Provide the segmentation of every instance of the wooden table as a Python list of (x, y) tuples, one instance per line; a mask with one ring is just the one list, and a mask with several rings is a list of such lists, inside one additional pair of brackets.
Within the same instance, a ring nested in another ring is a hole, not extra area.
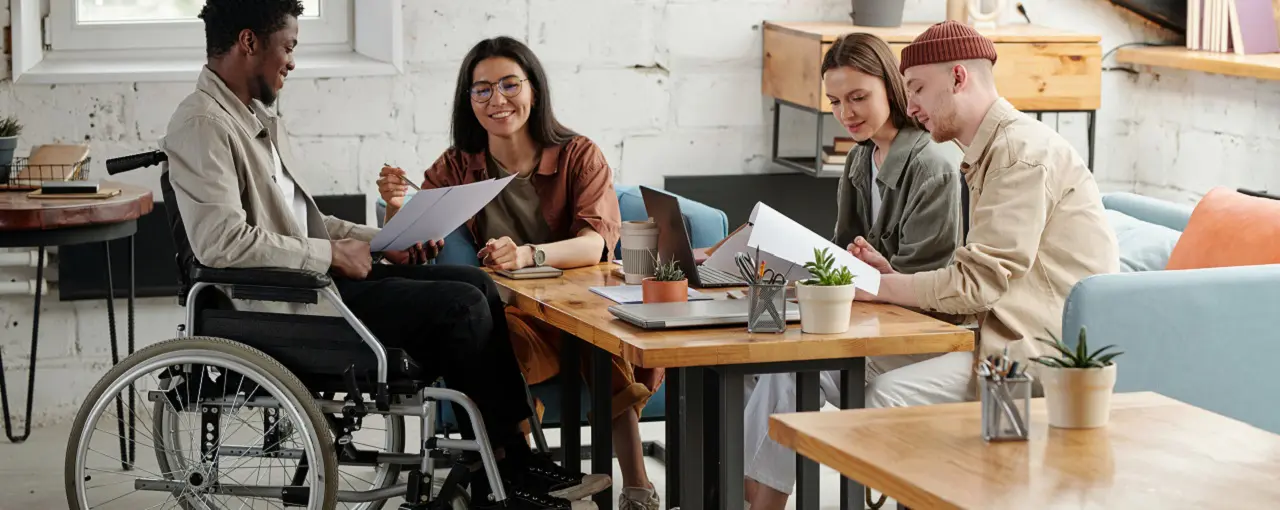
[[(108, 241), (129, 237), (129, 261), (127, 354), (134, 351), (134, 312), (133, 249), (132, 236), (137, 232), (137, 219), (153, 210), (153, 198), (150, 190), (132, 185), (103, 181), (99, 188), (119, 188), (122, 192), (114, 197), (99, 199), (33, 199), (28, 197), (29, 191), (0, 191), (0, 247), (20, 247), (37, 248), (37, 270), (27, 391), (26, 422), (22, 435), (14, 436), (8, 408), (4, 409), (5, 432), (11, 442), (23, 442), (29, 437), (37, 351), (45, 248), (49, 246), (63, 246), (90, 243), (103, 243), (105, 253), (108, 321), (113, 363), (119, 363), (114, 310), (114, 286)], [(121, 451), (123, 465), (127, 470), (134, 457), (134, 431), (132, 421), (135, 415), (130, 411), (129, 452)], [(8, 394), (0, 362), (0, 393)], [(121, 402), (117, 401), (117, 416), (125, 416)], [(121, 423), (120, 436), (125, 437), (125, 431)], [(129, 406), (133, 408), (132, 393)]]
[[(513, 280), (495, 276), (507, 303), (543, 320), (572, 336), (562, 352), (561, 373), (575, 373), (579, 367), (578, 344), (591, 345), (594, 387), (609, 387), (611, 354), (645, 368), (667, 368), (667, 456), (679, 460), (668, 464), (667, 507), (679, 505), (684, 509), (739, 508), (743, 499), (743, 419), (745, 377), (752, 374), (798, 372), (798, 409), (819, 410), (819, 375), (822, 370), (842, 371), (842, 408), (863, 408), (865, 356), (973, 351), (974, 343), (971, 331), (892, 305), (855, 303), (849, 331), (839, 335), (804, 335), (795, 322), (782, 334), (748, 334), (743, 326), (647, 331), (613, 317), (607, 308), (616, 303), (590, 291), (591, 287), (625, 284), (613, 271), (616, 265), (609, 263), (569, 271), (557, 279)], [(592, 425), (593, 472), (612, 473), (611, 424), (598, 422)], [(562, 416), (579, 416), (578, 377), (565, 377), (563, 387)], [(566, 459), (578, 458), (577, 420), (564, 420), (562, 435)], [(818, 464), (805, 460), (798, 475), (798, 487), (816, 488)], [(863, 496), (861, 486), (846, 482), (844, 502), (860, 509)], [(817, 508), (817, 490), (798, 490), (798, 508)], [(593, 409), (611, 409), (611, 394), (596, 391), (591, 400)], [(608, 490), (597, 499), (597, 503), (613, 504)], [(726, 288), (703, 292), (722, 293)]]
[(1089, 430), (1049, 429), (1043, 399), (1032, 399), (1032, 434), (1028, 442), (985, 443), (980, 436), (979, 403), (949, 404), (920, 407), (774, 415), (770, 420), (770, 437), (802, 454), (862, 482), (911, 508), (973, 509), (1136, 508), (1280, 508), (1280, 436), (1155, 393), (1114, 394), (1111, 422), (1107, 427)]
[[(1008, 24), (992, 29), (978, 29), (995, 44), (998, 57), (994, 70), (997, 87), (1002, 95), (1020, 110), (1036, 114), (1066, 112), (1086, 112), (1088, 116), (1088, 163), (1093, 166), (1096, 113), (1101, 104), (1101, 38), (1099, 34), (1077, 33), (1028, 24)], [(796, 22), (766, 21), (763, 28), (762, 93), (775, 99), (774, 118), (774, 160), (780, 164), (807, 172), (824, 172), (819, 158), (779, 158), (777, 152), (779, 110), (782, 104), (814, 114), (817, 118), (818, 139), (815, 145), (820, 155), (823, 142), (822, 120), (831, 110), (820, 72), (823, 56), (840, 35), (855, 32), (871, 33), (886, 41), (897, 58), (903, 48), (933, 24), (929, 23), (907, 23), (897, 27), (864, 27), (845, 22)]]

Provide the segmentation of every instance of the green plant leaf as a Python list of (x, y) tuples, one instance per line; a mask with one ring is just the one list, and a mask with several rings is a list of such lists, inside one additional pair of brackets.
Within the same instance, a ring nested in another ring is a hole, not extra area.
[(1105, 366), (1111, 363), (1113, 359), (1120, 355), (1125, 354), (1122, 350), (1121, 352), (1117, 352), (1106, 355), (1096, 360), (1097, 362), (1101, 363)]
[(1035, 358), (1030, 358), (1032, 362), (1036, 362), (1049, 367), (1056, 368), (1062, 368), (1064, 367), (1060, 359), (1049, 357), (1033, 357)]
[(1078, 343), (1076, 347), (1076, 357), (1075, 357), (1077, 364), (1083, 364), (1087, 359), (1087, 344), (1085, 328), (1082, 325), (1079, 335)]
[(1109, 345), (1099, 349), (1095, 351), (1086, 358), (1086, 361), (1095, 359), (1102, 353), (1106, 351), (1115, 347), (1114, 343), (1113, 345)]

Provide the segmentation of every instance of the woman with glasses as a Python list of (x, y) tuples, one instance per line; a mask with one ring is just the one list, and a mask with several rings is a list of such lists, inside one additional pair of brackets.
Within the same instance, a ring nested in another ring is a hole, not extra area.
[[(452, 144), (425, 173), (421, 188), (439, 188), (516, 175), (510, 184), (466, 224), (480, 248), (477, 255), (483, 265), (493, 269), (516, 270), (544, 265), (567, 270), (607, 261), (620, 236), (621, 216), (610, 167), (597, 145), (559, 123), (553, 112), (547, 77), (538, 59), (528, 47), (513, 38), (500, 37), (481, 41), (466, 55), (458, 76), (452, 116)], [(639, 432), (639, 414), (662, 380), (662, 372), (635, 368), (617, 356), (613, 358), (613, 441), (625, 483), (618, 500), (620, 509), (658, 510), (660, 502), (647, 476)], [(529, 385), (547, 381), (559, 373), (559, 330), (509, 306), (506, 313), (516, 354)], [(387, 221), (403, 206), (407, 186), (402, 180), (404, 170), (384, 166), (378, 181), (380, 194), (387, 203)], [(606, 475), (590, 475), (579, 485), (590, 493), (551, 495), (575, 499), (602, 491), (612, 483)], [(541, 402), (536, 403), (538, 415), (542, 415)]]

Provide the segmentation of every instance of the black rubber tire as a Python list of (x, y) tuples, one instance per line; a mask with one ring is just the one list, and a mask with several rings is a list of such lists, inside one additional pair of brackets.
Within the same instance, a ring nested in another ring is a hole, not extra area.
[[(212, 351), (235, 358), (240, 362), (258, 369), (289, 395), (284, 395), (310, 422), (314, 436), (307, 439), (315, 444), (320, 456), (321, 478), (324, 489), (320, 507), (309, 510), (327, 510), (335, 507), (338, 480), (336, 456), (325, 419), (310, 392), (295, 375), (277, 361), (258, 350), (241, 343), (214, 337), (190, 337), (163, 341), (138, 351), (123, 360), (104, 375), (86, 397), (74, 421), (64, 460), (64, 482), (69, 510), (81, 510), (77, 496), (76, 463), (80, 447), (79, 436), (89, 418), (89, 413), (110, 385), (136, 366), (159, 355), (182, 351)], [(317, 468), (316, 461), (308, 459), (312, 470)]]

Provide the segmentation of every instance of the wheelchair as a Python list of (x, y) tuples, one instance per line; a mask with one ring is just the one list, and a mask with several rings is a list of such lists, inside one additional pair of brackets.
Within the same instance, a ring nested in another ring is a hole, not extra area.
[[(506, 495), (480, 413), (471, 398), (425, 379), (418, 364), (402, 350), (385, 348), (342, 302), (326, 274), (286, 269), (215, 269), (196, 262), (175, 201), (164, 152), (155, 151), (108, 160), (110, 175), (161, 164), (161, 186), (175, 248), (185, 319), (175, 338), (141, 349), (116, 365), (93, 387), (77, 413), (65, 454), (65, 481), (68, 509), (83, 510), (100, 507), (205, 509), (284, 508), (379, 510), (392, 498), (404, 496), (403, 510), (460, 510), (472, 507), (466, 488), (471, 476), (486, 476), (492, 489), (491, 503), (502, 503)], [(471, 418), (475, 440), (439, 438), (435, 431), (437, 403), (450, 402)], [(236, 310), (231, 299), (278, 303), (279, 307), (328, 301), (342, 317)], [(112, 451), (134, 441), (154, 449), (154, 462), (118, 459)], [(406, 451), (405, 416), (421, 417), (421, 445), (417, 454)], [(478, 454), (484, 470), (473, 474), (461, 461), (464, 452)], [(547, 449), (536, 415), (531, 422), (538, 449)], [(119, 403), (127, 396), (141, 402), (126, 415)], [(453, 466), (441, 481), (434, 476), (436, 466), (449, 464)], [(139, 428), (125, 436), (125, 419)]]

